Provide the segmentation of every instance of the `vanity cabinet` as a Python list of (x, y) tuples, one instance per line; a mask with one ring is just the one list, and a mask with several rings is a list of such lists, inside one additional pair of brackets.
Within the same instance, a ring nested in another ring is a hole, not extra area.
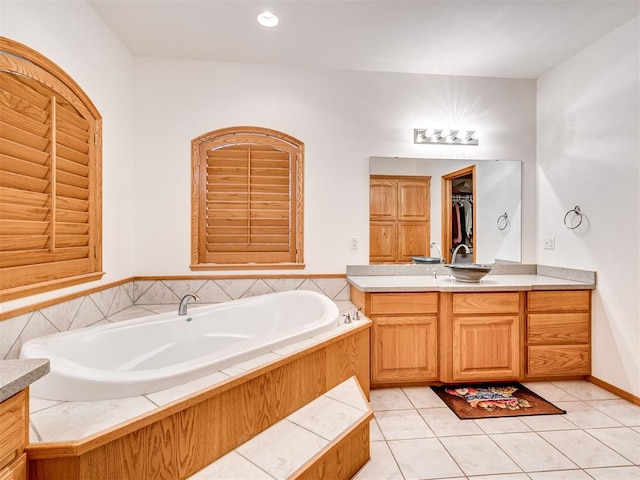
[(442, 324), (441, 343), (442, 365), (440, 379), (445, 382), (489, 381), (518, 379), (521, 375), (521, 339), (524, 298), (523, 294), (516, 292), (482, 293), (441, 293), (442, 311), (441, 318)]
[(437, 347), (438, 329), (438, 293), (374, 293), (368, 294), (365, 310), (365, 314), (372, 320), (371, 355), (371, 386), (409, 385), (438, 380), (438, 351)]
[(561, 376), (590, 375), (590, 353), (591, 333), (590, 290), (583, 291), (535, 291), (527, 293), (527, 361), (526, 374), (528, 378), (545, 378)]
[(0, 480), (22, 480), (26, 479), (27, 464), (25, 450), (28, 440), (28, 389), (25, 389), (7, 399), (0, 404)]

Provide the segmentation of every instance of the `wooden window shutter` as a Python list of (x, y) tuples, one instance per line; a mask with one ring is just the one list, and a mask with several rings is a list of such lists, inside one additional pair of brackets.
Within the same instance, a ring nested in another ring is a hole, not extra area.
[(27, 47), (3, 38), (0, 42), (0, 299), (7, 300), (101, 278), (100, 145), (101, 118), (93, 105), (82, 91), (59, 67)]
[(237, 268), (296, 268), (302, 266), (302, 200), (303, 144), (292, 137), (272, 130), (256, 127), (233, 127), (208, 133), (192, 140), (192, 269)]

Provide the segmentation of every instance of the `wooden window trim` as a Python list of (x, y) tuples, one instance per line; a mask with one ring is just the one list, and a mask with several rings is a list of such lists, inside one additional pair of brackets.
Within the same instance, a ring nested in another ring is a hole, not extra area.
[[(78, 268), (79, 260), (75, 266), (71, 262), (57, 261), (50, 263), (43, 263), (20, 267), (6, 266), (0, 269), (0, 275), (6, 280), (0, 287), (0, 301), (6, 301), (101, 279), (104, 274), (102, 270), (101, 154), (102, 148), (102, 117), (95, 106), (86, 94), (72, 78), (57, 65), (33, 49), (0, 35), (0, 71), (31, 79), (55, 93), (52, 99), (52, 111), (55, 112), (56, 96), (76, 109), (90, 125), (87, 135), (87, 155), (90, 163), (88, 176), (84, 177), (88, 183), (89, 205), (87, 212), (88, 237), (87, 256), (82, 259), (82, 267)], [(56, 157), (56, 134), (52, 132), (51, 164), (55, 169)], [(55, 212), (57, 200), (51, 199), (50, 208)], [(51, 131), (57, 131), (55, 120), (51, 119)], [(55, 173), (50, 173), (49, 181), (56, 182)], [(50, 222), (55, 220), (56, 213), (51, 213)], [(55, 223), (50, 228), (54, 235)]]
[[(304, 144), (296, 138), (278, 131), (260, 127), (241, 126), (220, 129), (206, 133), (192, 140), (192, 203), (191, 226), (191, 270), (237, 270), (260, 269), (301, 269), (305, 267), (303, 260), (303, 188)], [(289, 222), (290, 232), (289, 236), (290, 260), (280, 261), (281, 254), (238, 252), (234, 254), (219, 254), (221, 261), (210, 262), (211, 255), (207, 258), (205, 197), (207, 193), (206, 178), (206, 152), (216, 149), (249, 144), (266, 146), (285, 151), (290, 154), (290, 164), (289, 187), (290, 191)]]

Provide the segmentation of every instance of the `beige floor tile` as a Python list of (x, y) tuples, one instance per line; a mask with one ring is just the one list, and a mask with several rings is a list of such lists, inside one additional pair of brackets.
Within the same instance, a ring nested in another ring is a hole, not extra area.
[(375, 417), (386, 440), (395, 440), (434, 437), (434, 434), (422, 417), (416, 410), (391, 410), (376, 412)]
[(593, 480), (588, 474), (581, 470), (567, 470), (565, 471), (546, 472), (530, 473), (528, 474), (532, 480)]
[(445, 449), (438, 439), (428, 439), (397, 440), (388, 442), (388, 443), (406, 480), (431, 479), (436, 479), (463, 475), (463, 473), (453, 459)]
[(488, 435), (476, 435), (475, 436), (455, 437), (450, 437), (440, 438), (440, 440), (457, 463), (466, 475), (483, 475), (507, 473), (518, 473), (522, 471), (491, 439)]
[(417, 410), (425, 420), (435, 435), (439, 437), (467, 435), (480, 435), (484, 433), (474, 421), (470, 420), (461, 420), (448, 408), (430, 408)]
[(488, 475), (475, 476), (469, 477), (464, 477), (473, 480), (528, 480), (531, 478), (527, 474), (523, 473), (516, 473), (514, 474), (510, 474)]
[(618, 399), (617, 396), (593, 384), (585, 381), (577, 380), (575, 381), (553, 381), (552, 383), (556, 386), (567, 392), (582, 401), (595, 400)]
[(591, 429), (585, 431), (600, 441), (620, 454), (636, 465), (640, 465), (640, 433), (626, 427), (622, 428), (613, 428)]
[(592, 476), (596, 480), (640, 480), (640, 467), (636, 466), (631, 467), (618, 467), (612, 468), (590, 469), (586, 470), (588, 474)]
[(383, 435), (375, 418), (370, 421), (370, 440), (371, 442), (378, 441), (383, 441), (385, 440)]
[(578, 468), (577, 466), (566, 457), (537, 434), (532, 432), (530, 433), (518, 433), (491, 435), (491, 437), (509, 457), (515, 461), (525, 472), (540, 471), (566, 470)]
[(611, 417), (592, 407), (584, 402), (557, 402), (556, 405), (567, 412), (564, 416), (564, 418), (582, 429), (589, 428), (619, 427), (623, 425)]
[(496, 418), (478, 419), (473, 421), (487, 434), (505, 433), (528, 432), (532, 430), (517, 417), (507, 417), (505, 418)]
[(387, 388), (383, 389), (375, 389), (370, 391), (370, 402), (374, 411), (412, 409), (414, 408), (412, 404), (404, 393), (401, 388)]
[(579, 401), (580, 399), (560, 388), (550, 382), (523, 382), (522, 384), (530, 390), (541, 396), (541, 397), (550, 402), (565, 401)]
[(356, 480), (403, 480), (402, 474), (386, 442), (382, 441), (372, 441), (370, 446), (371, 458), (353, 478)]
[(565, 415), (536, 415), (534, 416), (526, 416), (520, 417), (521, 421), (534, 431), (570, 430), (576, 429), (576, 425), (568, 421), (565, 417)]
[(569, 430), (567, 431), (538, 432), (538, 434), (554, 446), (581, 468), (588, 468), (629, 465), (630, 462), (608, 447), (584, 431), (578, 430)]
[(409, 399), (415, 408), (440, 408), (445, 406), (444, 402), (435, 394), (431, 388), (422, 386), (418, 386), (416, 387), (403, 387), (402, 389)]
[(614, 400), (603, 400), (591, 401), (585, 402), (590, 406), (606, 414), (626, 426), (640, 426), (640, 407), (621, 399)]

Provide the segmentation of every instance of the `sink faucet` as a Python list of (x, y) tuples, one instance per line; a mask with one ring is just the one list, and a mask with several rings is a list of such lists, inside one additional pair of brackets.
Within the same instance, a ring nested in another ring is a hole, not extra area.
[(451, 263), (454, 264), (456, 259), (457, 254), (459, 249), (462, 247), (464, 248), (466, 253), (468, 254), (471, 252), (470, 251), (469, 247), (465, 244), (460, 244), (455, 248), (453, 252), (452, 257)]
[(444, 262), (443, 261), (443, 259), (442, 252), (438, 243), (434, 242), (429, 246), (432, 248), (436, 248), (438, 252), (438, 258), (440, 259), (440, 263)]
[(190, 299), (192, 299), (197, 302), (200, 300), (198, 296), (197, 295), (192, 293), (187, 293), (189, 294), (184, 295), (180, 302), (178, 311), (178, 315), (187, 315), (187, 305)]

